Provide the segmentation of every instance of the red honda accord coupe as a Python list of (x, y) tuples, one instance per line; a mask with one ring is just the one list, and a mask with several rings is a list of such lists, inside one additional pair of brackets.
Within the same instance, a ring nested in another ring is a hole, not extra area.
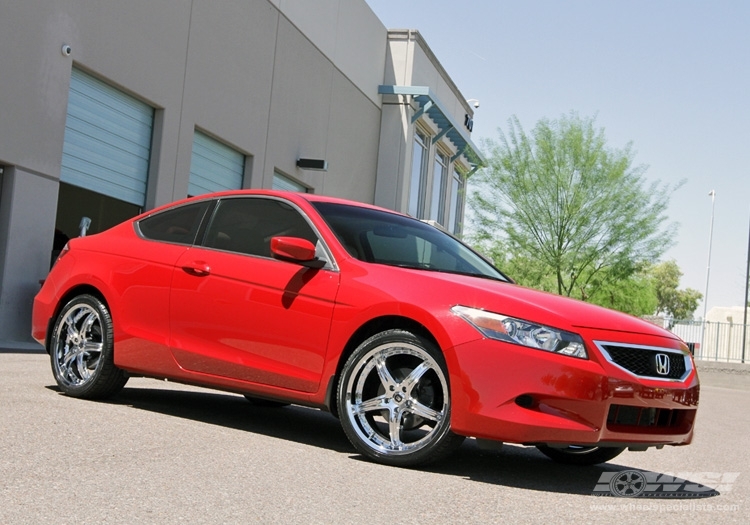
[(382, 463), (409, 467), (446, 456), (467, 436), (534, 446), (554, 460), (580, 465), (607, 462), (622, 451), (691, 443), (700, 390), (696, 370), (685, 343), (671, 333), (633, 317), (577, 301), (520, 287), (467, 246), (437, 228), (409, 217), (370, 205), (307, 194), (249, 190), (214, 194), (188, 199), (148, 212), (97, 235), (70, 240), (33, 302), (33, 335), (49, 352), (55, 381), (66, 395), (94, 399), (115, 395), (132, 375), (160, 378), (240, 393), (254, 403), (270, 405), (298, 404), (325, 409), (337, 416), (354, 447), (364, 456)]

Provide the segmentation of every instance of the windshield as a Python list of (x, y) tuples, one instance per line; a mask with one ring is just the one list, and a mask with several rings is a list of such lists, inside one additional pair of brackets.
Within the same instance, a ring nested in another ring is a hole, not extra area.
[(346, 249), (353, 257), (366, 262), (416, 269), (469, 275), (505, 281), (510, 281), (507, 277), (475, 252), (453, 237), (431, 226), (411, 218), (388, 212), (366, 208), (335, 203), (315, 202), (313, 204)]

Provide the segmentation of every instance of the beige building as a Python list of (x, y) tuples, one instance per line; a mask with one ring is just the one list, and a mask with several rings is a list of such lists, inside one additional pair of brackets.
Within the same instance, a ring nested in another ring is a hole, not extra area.
[(470, 138), (473, 110), (417, 31), (388, 31), (363, 0), (164, 0), (160, 1), (0, 0), (0, 179), (0, 347), (33, 347), (29, 333), (32, 299), (46, 275), (55, 251), (84, 228), (90, 235), (155, 206), (191, 195), (232, 188), (277, 188), (326, 194), (372, 203), (431, 220), (455, 234), (461, 233), (464, 204), (463, 185), (482, 159)]

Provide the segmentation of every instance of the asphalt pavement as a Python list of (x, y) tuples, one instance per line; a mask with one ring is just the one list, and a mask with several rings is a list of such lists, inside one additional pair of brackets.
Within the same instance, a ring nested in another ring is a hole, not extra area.
[[(702, 372), (702, 395), (693, 445), (621, 454), (609, 464), (583, 468), (554, 464), (534, 449), (506, 444), (501, 450), (487, 450), (468, 439), (455, 455), (440, 463), (419, 469), (402, 469), (372, 464), (355, 453), (333, 415), (302, 407), (270, 408), (252, 406), (240, 396), (143, 378), (132, 378), (122, 393), (106, 403), (77, 400), (60, 394), (54, 384), (46, 353), (0, 351), (0, 524), (192, 523), (515, 523), (750, 523), (750, 447), (750, 390), (744, 366), (736, 372), (722, 372), (720, 367)], [(606, 488), (608, 480), (640, 474), (663, 489), (682, 494), (671, 497), (621, 497)], [(686, 489), (709, 497), (689, 498), (684, 495)]]

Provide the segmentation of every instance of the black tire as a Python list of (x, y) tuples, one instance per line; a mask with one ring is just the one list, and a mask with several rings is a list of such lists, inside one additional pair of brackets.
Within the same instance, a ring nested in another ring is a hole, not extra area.
[(356, 450), (368, 458), (382, 464), (409, 467), (439, 460), (454, 451), (465, 438), (450, 431), (450, 393), (446, 366), (442, 355), (429, 340), (406, 331), (395, 329), (382, 332), (363, 342), (346, 361), (338, 385), (337, 407), (343, 429)]
[(245, 399), (250, 403), (255, 406), (262, 407), (275, 408), (279, 408), (288, 406), (291, 404), (285, 402), (277, 401), (256, 397), (249, 395), (244, 395)]
[(71, 299), (61, 310), (55, 320), (49, 342), (49, 350), (53, 374), (61, 391), (72, 397), (91, 399), (102, 399), (112, 396), (123, 388), (128, 379), (127, 375), (114, 364), (113, 326), (109, 311), (105, 304), (95, 296), (84, 294)]
[(556, 448), (542, 445), (538, 445), (537, 449), (551, 459), (560, 463), (574, 465), (588, 466), (607, 462), (622, 453), (625, 449), (621, 447), (601, 447), (593, 446), (589, 447), (579, 446), (571, 446), (563, 448)]

